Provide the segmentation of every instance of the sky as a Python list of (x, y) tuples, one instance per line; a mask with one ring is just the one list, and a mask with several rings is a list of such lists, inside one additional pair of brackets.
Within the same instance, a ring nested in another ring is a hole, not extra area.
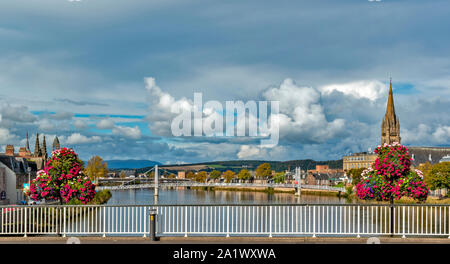
[[(402, 144), (409, 146), (450, 146), (450, 30), (450, 1), (381, 0), (300, 1), (124, 0), (111, 1), (105, 0), (16, 0), (0, 2), (0, 145), (3, 152), (6, 145), (24, 146), (26, 133), (30, 132), (30, 146), (34, 148), (35, 134), (45, 135), (49, 151), (54, 137), (58, 136), (62, 146), (73, 147), (84, 161), (97, 154), (104, 159), (141, 159), (158, 161), (167, 164), (246, 159), (284, 160), (305, 159), (325, 160), (339, 159), (346, 154), (374, 149), (380, 142), (380, 129), (386, 106), (390, 76), (392, 80), (396, 112), (399, 119)], [(190, 105), (196, 92), (202, 93), (203, 100), (228, 101), (275, 100), (280, 102), (280, 137), (278, 145), (269, 148), (260, 146), (258, 141), (250, 137), (176, 137), (171, 134), (172, 105)]]

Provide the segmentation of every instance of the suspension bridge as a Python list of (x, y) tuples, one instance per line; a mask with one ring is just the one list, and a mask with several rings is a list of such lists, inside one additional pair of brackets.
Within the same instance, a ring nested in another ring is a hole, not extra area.
[[(120, 185), (112, 186), (96, 186), (98, 190), (106, 189), (113, 190), (125, 190), (134, 189), (155, 188), (155, 196), (158, 196), (158, 188), (165, 188), (188, 187), (219, 187), (242, 188), (293, 188), (296, 190), (296, 194), (299, 195), (301, 189), (318, 190), (345, 192), (345, 188), (341, 187), (336, 187), (324, 185), (307, 185), (301, 184), (300, 176), (301, 168), (295, 168), (295, 175), (296, 183), (276, 183), (266, 182), (244, 183), (239, 183), (231, 182), (233, 183), (217, 182), (199, 182), (183, 179), (163, 179), (159, 180), (159, 170), (157, 165), (153, 168), (145, 173), (146, 174), (154, 169), (154, 182), (138, 183), (135, 182), (143, 180), (139, 178), (126, 181), (122, 181)], [(168, 172), (170, 174), (174, 174), (169, 172)]]

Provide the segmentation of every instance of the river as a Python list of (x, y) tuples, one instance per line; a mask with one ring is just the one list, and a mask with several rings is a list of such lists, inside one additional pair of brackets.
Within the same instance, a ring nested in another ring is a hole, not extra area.
[[(341, 204), (346, 203), (346, 199), (335, 196), (326, 196), (302, 194), (301, 197), (297, 197), (293, 194), (289, 193), (275, 193), (271, 194), (264, 192), (230, 191), (217, 190), (215, 191), (209, 191), (197, 189), (160, 189), (157, 203), (162, 205), (167, 204), (175, 205), (196, 204), (299, 204)], [(112, 191), (112, 196), (107, 205), (144, 205), (155, 204), (154, 189), (136, 189), (134, 190), (116, 190)]]

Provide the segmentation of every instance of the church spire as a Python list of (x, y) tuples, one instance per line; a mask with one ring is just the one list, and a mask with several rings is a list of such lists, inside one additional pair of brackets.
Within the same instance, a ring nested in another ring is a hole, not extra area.
[(26, 146), (25, 146), (27, 151), (30, 151), (29, 140), (28, 131), (26, 134)]
[(47, 155), (47, 148), (46, 144), (45, 135), (44, 134), (43, 138), (42, 148), (41, 149), (42, 155), (46, 160), (48, 156)]
[(34, 156), (36, 157), (40, 157), (42, 154), (40, 147), (39, 140), (39, 135), (40, 134), (36, 133), (36, 139), (35, 143)]
[(394, 103), (392, 87), (392, 77), (390, 80), (390, 84), (388, 100), (386, 112), (386, 114), (385, 116), (389, 118), (394, 118), (392, 119), (396, 120), (396, 117)]
[(60, 144), (59, 140), (57, 136), (56, 135), (53, 142), (52, 151), (54, 151), (58, 149), (60, 149)]
[(382, 132), (381, 143), (391, 144), (395, 142), (400, 143), (401, 138), (400, 135), (400, 130), (399, 121), (396, 115), (395, 111), (393, 94), (392, 85), (392, 79), (390, 79), (390, 83), (388, 99), (385, 116), (384, 117), (381, 128)]

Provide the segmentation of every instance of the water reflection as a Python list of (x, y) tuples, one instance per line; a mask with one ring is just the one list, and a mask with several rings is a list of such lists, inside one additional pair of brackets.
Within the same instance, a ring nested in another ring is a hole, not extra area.
[(112, 191), (112, 198), (108, 201), (108, 205), (115, 205), (134, 204), (138, 205), (151, 204), (225, 204), (293, 204), (297, 203), (316, 204), (329, 204), (346, 203), (345, 199), (334, 196), (327, 196), (309, 195), (303, 194), (299, 197), (292, 194), (284, 193), (275, 193), (271, 194), (263, 192), (246, 192), (224, 191), (209, 191), (194, 189), (160, 189), (159, 196), (155, 201), (154, 189), (137, 189), (135, 190), (118, 190)]

